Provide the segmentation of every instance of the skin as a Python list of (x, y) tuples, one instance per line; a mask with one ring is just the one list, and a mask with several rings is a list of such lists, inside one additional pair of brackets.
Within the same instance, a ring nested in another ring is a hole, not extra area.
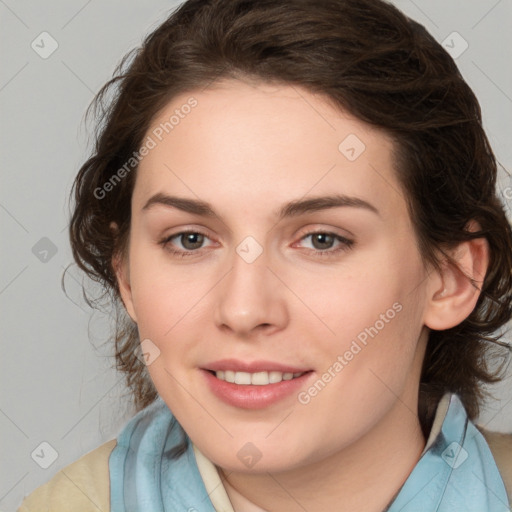
[[(445, 329), (458, 324), (472, 311), (479, 293), (459, 271), (447, 265), (437, 272), (422, 263), (404, 196), (394, 171), (393, 144), (388, 135), (335, 108), (323, 98), (297, 87), (226, 80), (206, 89), (175, 97), (155, 118), (147, 135), (193, 95), (199, 104), (141, 160), (132, 199), (132, 221), (127, 255), (114, 260), (123, 301), (143, 340), (150, 339), (161, 353), (148, 367), (157, 390), (198, 448), (218, 467), (236, 511), (361, 510), (379, 512), (390, 502), (417, 462), (425, 445), (417, 414), (418, 383), (429, 329)], [(350, 347), (353, 340), (397, 303), (402, 308), (307, 405), (299, 402), (296, 393), (264, 409), (248, 410), (223, 403), (208, 389), (201, 368), (217, 359), (267, 360), (313, 370), (302, 389), (307, 391)], [(274, 213), (289, 201), (328, 195), (335, 193), (361, 198), (379, 211), (353, 206), (335, 207), (281, 219)], [(477, 280), (484, 276), (489, 256), (485, 241), (464, 242), (453, 253), (463, 269)], [(219, 218), (209, 218), (160, 204), (142, 209), (156, 192), (210, 203)], [(350, 162), (337, 147), (350, 134), (355, 134), (367, 147), (358, 158)], [(253, 263), (247, 263), (235, 250), (248, 235), (255, 239), (263, 251)], [(262, 458), (250, 469), (236, 455), (248, 441), (257, 447)], [(164, 246), (160, 241), (187, 230), (205, 234), (203, 245), (195, 249), (177, 235)], [(350, 248), (334, 238), (331, 245), (315, 246), (312, 231), (334, 234), (354, 241)], [(171, 250), (196, 252), (180, 258)]]

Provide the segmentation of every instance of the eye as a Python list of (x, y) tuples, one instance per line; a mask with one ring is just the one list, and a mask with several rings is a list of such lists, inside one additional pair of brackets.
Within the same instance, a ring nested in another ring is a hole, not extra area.
[(316, 231), (307, 234), (301, 238), (301, 242), (309, 239), (309, 245), (305, 247), (311, 250), (321, 256), (327, 256), (335, 254), (341, 251), (345, 251), (349, 249), (354, 245), (354, 241), (333, 233), (324, 231)]
[(198, 250), (204, 248), (203, 244), (210, 239), (204, 234), (197, 231), (186, 231), (184, 232), (176, 233), (160, 241), (161, 245), (173, 254), (184, 257), (192, 255), (199, 252)]

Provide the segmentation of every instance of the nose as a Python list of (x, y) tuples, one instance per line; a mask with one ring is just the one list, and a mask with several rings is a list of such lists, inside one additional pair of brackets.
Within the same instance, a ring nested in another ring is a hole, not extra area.
[(231, 270), (216, 288), (215, 307), (215, 323), (219, 329), (230, 332), (238, 337), (247, 339), (259, 333), (271, 334), (285, 328), (289, 320), (289, 314), (286, 302), (286, 291), (283, 285), (275, 276), (275, 269), (271, 270), (267, 267), (269, 263), (265, 250), (255, 261), (249, 262), (235, 252), (231, 260), (232, 266)]

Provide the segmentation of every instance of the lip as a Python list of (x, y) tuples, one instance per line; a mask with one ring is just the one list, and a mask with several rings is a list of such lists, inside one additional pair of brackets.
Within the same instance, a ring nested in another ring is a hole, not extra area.
[(223, 359), (204, 365), (203, 369), (215, 371), (227, 370), (254, 373), (264, 371), (278, 371), (284, 373), (298, 373), (307, 372), (311, 370), (310, 368), (301, 368), (284, 365), (283, 364), (269, 361), (260, 361), (246, 362), (234, 359)]
[[(306, 381), (310, 379), (314, 372), (310, 370), (304, 370), (275, 363), (262, 362), (244, 363), (232, 360), (222, 360), (200, 370), (205, 378), (206, 384), (214, 395), (223, 402), (234, 407), (247, 410), (264, 409), (296, 394), (306, 385)], [(260, 371), (276, 371), (287, 373), (305, 372), (304, 374), (293, 379), (266, 385), (241, 385), (224, 381), (217, 378), (213, 372), (219, 370), (242, 371), (252, 373)]]

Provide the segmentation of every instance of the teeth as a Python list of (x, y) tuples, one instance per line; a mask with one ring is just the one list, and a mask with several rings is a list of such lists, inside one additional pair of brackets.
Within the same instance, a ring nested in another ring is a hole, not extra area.
[(251, 374), (247, 373), (246, 375), (248, 375), (250, 383), (254, 385), (265, 385), (269, 384), (269, 377), (268, 372), (263, 371), (265, 372), (258, 372), (251, 375)]
[(272, 383), (276, 383), (281, 382), (282, 378), (283, 378), (283, 374), (282, 372), (272, 371), (268, 373), (269, 377), (269, 382)]
[(235, 375), (235, 383), (238, 384), (247, 385), (251, 384), (251, 374), (243, 372), (236, 372)]
[(217, 378), (224, 381), (241, 385), (266, 385), (280, 382), (284, 380), (291, 380), (300, 376), (303, 375), (303, 372), (296, 372), (298, 373), (271, 371), (269, 372), (265, 371), (253, 373), (243, 372), (236, 372), (227, 370), (225, 371), (216, 371), (215, 373)]

